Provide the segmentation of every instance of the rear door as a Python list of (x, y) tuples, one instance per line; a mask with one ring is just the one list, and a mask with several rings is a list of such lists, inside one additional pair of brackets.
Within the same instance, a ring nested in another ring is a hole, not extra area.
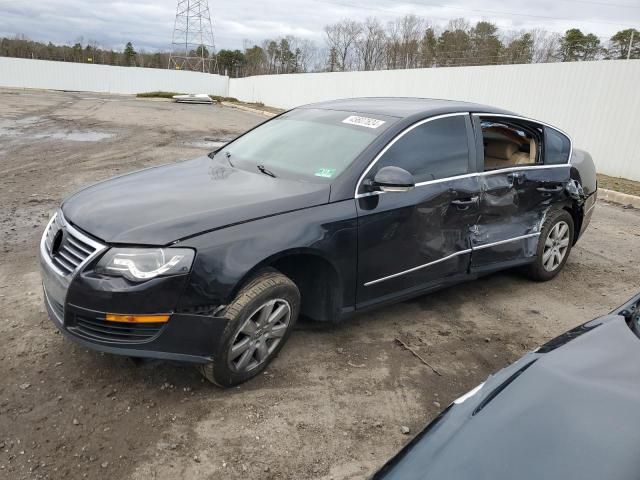
[(473, 115), (477, 149), (479, 154), (478, 163), (480, 188), (482, 192), (480, 198), (478, 224), (474, 227), (471, 241), (473, 250), (471, 265), (472, 272), (480, 272), (528, 262), (535, 256), (540, 230), (546, 214), (553, 205), (563, 202), (565, 198), (565, 187), (569, 180), (569, 165), (557, 164), (550, 158), (545, 162), (545, 126), (532, 121), (510, 116)]
[(403, 132), (386, 147), (362, 180), (372, 179), (380, 168), (387, 166), (400, 166), (414, 175), (416, 187), (408, 192), (369, 193), (360, 185), (356, 199), (358, 214), (358, 275), (357, 302), (359, 308), (375, 303), (457, 280), (467, 275), (470, 256), (469, 234), (478, 217), (479, 190), (477, 177), (469, 174), (475, 167), (475, 147), (469, 114), (461, 113), (432, 118), (419, 122)]

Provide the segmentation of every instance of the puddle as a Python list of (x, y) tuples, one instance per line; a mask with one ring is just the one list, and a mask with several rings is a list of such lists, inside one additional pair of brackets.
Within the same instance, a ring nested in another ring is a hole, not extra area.
[(62, 132), (48, 133), (33, 135), (33, 138), (49, 138), (79, 142), (94, 142), (112, 138), (114, 134), (105, 132), (87, 131), (76, 131), (74, 132), (64, 133)]
[[(33, 125), (39, 122), (43, 118), (40, 116), (32, 116), (19, 119), (12, 119), (0, 118), (0, 131), (10, 131), (18, 128), (22, 128)], [(18, 135), (18, 132), (13, 133)]]
[(55, 131), (44, 133), (31, 133), (31, 128), (35, 127), (42, 131), (47, 129), (37, 124), (47, 120), (39, 116), (33, 116), (20, 119), (0, 119), (0, 137), (19, 137), (34, 139), (51, 139), (64, 140), (78, 142), (95, 142), (111, 138), (116, 134), (106, 132), (92, 131), (75, 131), (67, 132)]
[(197, 141), (185, 142), (184, 145), (186, 146), (198, 148), (208, 148), (215, 149), (221, 147), (228, 142), (216, 141), (211, 141), (204, 139), (206, 140)]

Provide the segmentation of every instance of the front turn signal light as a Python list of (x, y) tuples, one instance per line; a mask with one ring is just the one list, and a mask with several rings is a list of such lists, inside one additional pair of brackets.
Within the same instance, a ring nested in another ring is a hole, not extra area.
[(169, 321), (170, 315), (163, 314), (159, 315), (132, 315), (118, 314), (106, 313), (106, 321), (112, 322), (129, 323), (166, 323)]

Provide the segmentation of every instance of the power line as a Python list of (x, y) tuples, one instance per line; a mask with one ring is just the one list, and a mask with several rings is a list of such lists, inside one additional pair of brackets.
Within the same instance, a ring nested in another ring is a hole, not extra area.
[(627, 8), (636, 9), (640, 9), (640, 5), (617, 4), (602, 2), (583, 0), (556, 0), (558, 1), (562, 1), (570, 3), (579, 3), (584, 4), (599, 5), (608, 7)]
[[(463, 7), (457, 7), (444, 4), (439, 4), (431, 3), (427, 4), (414, 1), (404, 1), (405, 4), (423, 7), (436, 7), (447, 8), (482, 14), (504, 15), (562, 21), (577, 22), (612, 25), (620, 27), (633, 28), (626, 24), (611, 22), (575, 19), (529, 14), (510, 12), (474, 9)], [(317, 2), (329, 4), (345, 8), (364, 10), (372, 10), (381, 11), (385, 13), (393, 13), (398, 14), (400, 12), (386, 8), (365, 6), (361, 4), (342, 3), (337, 1), (325, 0), (313, 0)], [(428, 14), (430, 18), (448, 21), (452, 18), (440, 17)]]

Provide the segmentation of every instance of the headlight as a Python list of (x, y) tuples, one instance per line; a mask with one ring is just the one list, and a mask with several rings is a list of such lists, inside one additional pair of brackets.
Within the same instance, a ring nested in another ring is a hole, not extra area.
[(121, 276), (133, 282), (142, 282), (157, 277), (189, 273), (195, 254), (194, 250), (182, 248), (113, 248), (105, 254), (96, 266), (95, 271), (102, 274), (114, 276)]

